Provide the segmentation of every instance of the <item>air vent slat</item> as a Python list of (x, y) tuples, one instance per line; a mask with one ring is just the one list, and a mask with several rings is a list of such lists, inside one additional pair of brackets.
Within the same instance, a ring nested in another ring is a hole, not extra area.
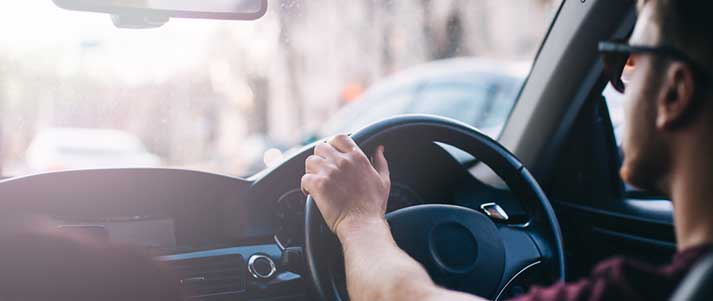
[(183, 277), (191, 277), (191, 275), (209, 274), (230, 273), (236, 273), (244, 270), (237, 268), (232, 268), (230, 269), (217, 269), (195, 270), (177, 270), (177, 273)]
[(246, 266), (241, 255), (225, 255), (219, 256), (175, 261), (170, 262), (181, 280), (181, 284), (189, 295), (196, 296), (212, 294), (243, 291), (245, 288)]

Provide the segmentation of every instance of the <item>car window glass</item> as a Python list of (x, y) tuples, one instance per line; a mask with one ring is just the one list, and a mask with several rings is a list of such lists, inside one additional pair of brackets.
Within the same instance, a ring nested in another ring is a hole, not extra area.
[(606, 101), (614, 131), (616, 143), (619, 148), (622, 142), (622, 137), (624, 130), (625, 125), (624, 118), (625, 114), (624, 109), (623, 94), (617, 91), (609, 83), (604, 90), (602, 94)]
[[(317, 137), (357, 129), (369, 123), (403, 113), (424, 112), (452, 117), (481, 128), (490, 128), (496, 137), (515, 103), (515, 96), (522, 85), (561, 0), (469, 1), (359, 0), (271, 0), (265, 16), (256, 21), (240, 22), (225, 20), (175, 19), (158, 28), (138, 30), (116, 28), (109, 15), (62, 10), (49, 1), (0, 1), (0, 171), (3, 176), (19, 176), (57, 170), (117, 167), (171, 167), (247, 176), (283, 161), (292, 150), (302, 148), (306, 137)], [(468, 87), (430, 92), (423, 96), (442, 101), (417, 103), (419, 95), (411, 91), (436, 78), (463, 82), (461, 73), (483, 72), (489, 76), (515, 76), (524, 80), (515, 85), (498, 89), (497, 102), (482, 103), (491, 100), (482, 89)]]
[(416, 87), (405, 89), (400, 89), (396, 91), (383, 91), (387, 93), (371, 95), (370, 99), (362, 101), (369, 105), (355, 104), (353, 108), (346, 108), (344, 114), (340, 114), (331, 119), (333, 123), (326, 125), (321, 134), (325, 136), (341, 133), (349, 133), (374, 122), (390, 117), (411, 112), (410, 104), (414, 102), (415, 91)]
[(504, 125), (508, 118), (512, 108), (516, 102), (522, 82), (524, 82), (524, 78), (510, 78), (498, 81), (491, 89), (491, 93), (493, 100), (489, 102), (489, 106), (481, 113), (481, 117), (478, 121), (477, 127), (485, 129), (489, 129), (499, 134), (500, 131)]
[(457, 120), (472, 125), (477, 122), (478, 114), (484, 110), (489, 93), (490, 86), (483, 84), (473, 84), (453, 82), (436, 82), (428, 85), (420, 91), (418, 99), (413, 108), (414, 113), (439, 115)]

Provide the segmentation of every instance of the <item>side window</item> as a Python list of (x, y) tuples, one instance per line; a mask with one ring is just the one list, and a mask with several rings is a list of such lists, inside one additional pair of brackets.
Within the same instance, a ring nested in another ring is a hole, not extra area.
[(602, 93), (602, 94), (606, 101), (613, 127), (616, 141), (618, 147), (621, 147), (622, 141), (622, 137), (624, 130), (625, 123), (624, 120), (625, 116), (624, 109), (623, 94), (616, 91), (609, 83)]

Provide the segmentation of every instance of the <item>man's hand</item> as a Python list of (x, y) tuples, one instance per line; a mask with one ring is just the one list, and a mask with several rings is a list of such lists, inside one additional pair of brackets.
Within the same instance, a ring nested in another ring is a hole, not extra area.
[(325, 143), (319, 143), (315, 146), (314, 155), (307, 157), (305, 164), (306, 174), (302, 177), (301, 184), (302, 190), (312, 196), (330, 229), (339, 236), (345, 225), (373, 222), (385, 222), (384, 217), (390, 186), (389, 170), (384, 154), (384, 146), (379, 146), (374, 155), (372, 164), (369, 159), (350, 137), (343, 135), (337, 135)]

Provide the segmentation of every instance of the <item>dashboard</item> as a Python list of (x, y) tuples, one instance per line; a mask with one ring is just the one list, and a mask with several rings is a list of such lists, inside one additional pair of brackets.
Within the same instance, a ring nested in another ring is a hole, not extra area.
[[(44, 216), (53, 222), (44, 224), (71, 232), (81, 232), (147, 248), (158, 259), (176, 267), (183, 286), (192, 291), (199, 300), (245, 300), (279, 298), (275, 300), (310, 300), (303, 257), (305, 196), (298, 187), (309, 149), (305, 149), (278, 166), (246, 179), (194, 171), (170, 169), (114, 169), (67, 171), (11, 179), (0, 182), (0, 196), (16, 196), (21, 201), (3, 200), (3, 208)], [(510, 197), (508, 192), (487, 188), (472, 177), (459, 161), (437, 144), (430, 144), (407, 148), (387, 147), (392, 179), (392, 188), (389, 196), (388, 211), (425, 203), (450, 203), (474, 208), (497, 197), (509, 213), (523, 212), (519, 204)]]
[[(135, 216), (122, 219), (113, 219), (89, 221), (80, 221), (55, 219), (56, 227), (60, 232), (89, 236), (96, 239), (104, 239), (123, 244), (133, 245), (148, 249), (153, 254), (162, 255), (166, 253), (181, 251), (176, 242), (174, 223), (173, 219), (167, 218), (156, 219), (148, 217)], [(182, 249), (184, 250), (191, 251), (190, 249)]]

